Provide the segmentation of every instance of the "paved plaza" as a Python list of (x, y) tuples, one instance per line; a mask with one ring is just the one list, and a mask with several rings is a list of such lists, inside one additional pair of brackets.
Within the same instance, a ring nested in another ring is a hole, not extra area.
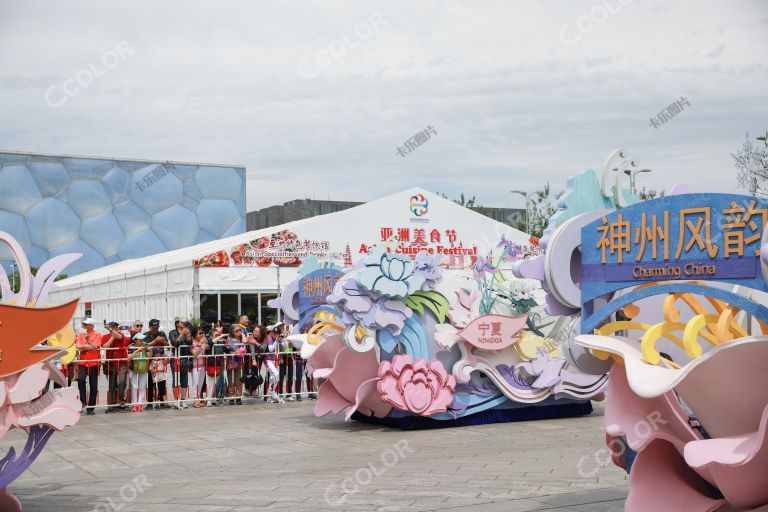
[[(341, 417), (315, 418), (312, 413), (313, 402), (272, 405), (246, 400), (246, 405), (179, 411), (156, 411), (83, 417), (78, 425), (55, 434), (38, 460), (11, 486), (27, 512), (122, 511), (190, 512), (197, 511), (418, 511), (449, 510), (458, 512), (579, 511), (602, 512), (622, 510), (627, 491), (626, 474), (605, 461), (601, 406), (591, 417), (406, 432), (357, 423), (345, 423)], [(14, 430), (0, 442), (3, 452), (12, 444), (21, 449), (24, 435)]]

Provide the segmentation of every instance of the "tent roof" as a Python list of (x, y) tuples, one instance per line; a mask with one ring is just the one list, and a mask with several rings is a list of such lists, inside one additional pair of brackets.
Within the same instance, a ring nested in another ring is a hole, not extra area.
[[(337, 222), (340, 230), (353, 219), (359, 219), (365, 216), (367, 210), (375, 211), (382, 207), (384, 203), (399, 201), (405, 196), (423, 194), (431, 204), (438, 202), (453, 215), (460, 215), (468, 217), (476, 216), (475, 220), (486, 223), (489, 227), (493, 225), (503, 226), (505, 231), (518, 241), (528, 240), (529, 235), (501, 223), (437, 195), (419, 188), (413, 188), (405, 191), (390, 195), (349, 209), (270, 227), (175, 250), (159, 253), (141, 258), (125, 260), (62, 280), (55, 283), (55, 289), (78, 287), (88, 283), (116, 278), (137, 272), (144, 273), (192, 266), (194, 260), (221, 250), (229, 250), (233, 247), (273, 233), (315, 223)], [(382, 222), (381, 218), (373, 218), (377, 222)]]

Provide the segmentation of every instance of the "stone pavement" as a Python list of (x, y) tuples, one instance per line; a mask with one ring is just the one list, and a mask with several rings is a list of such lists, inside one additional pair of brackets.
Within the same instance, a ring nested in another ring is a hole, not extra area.
[[(427, 511), (448, 510), (456, 512), (588, 511), (595, 512), (621, 511), (627, 492), (626, 474), (607, 463), (600, 406), (591, 417), (408, 432), (343, 421), (340, 417), (314, 418), (311, 407), (314, 402), (273, 405), (247, 400), (244, 406), (116, 414), (83, 417), (77, 426), (55, 434), (40, 457), (11, 487), (23, 503), (25, 512), (114, 511), (192, 512), (203, 511)], [(13, 442), (21, 449), (24, 435), (14, 430), (0, 442), (0, 453), (4, 453)]]

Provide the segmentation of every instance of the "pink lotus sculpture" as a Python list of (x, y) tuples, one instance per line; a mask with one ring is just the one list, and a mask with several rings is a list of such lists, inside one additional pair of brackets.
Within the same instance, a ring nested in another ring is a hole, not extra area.
[[(644, 512), (652, 510), (683, 510), (691, 512), (706, 512), (718, 510), (768, 511), (768, 375), (765, 371), (765, 363), (768, 359), (768, 337), (741, 338), (716, 347), (680, 369), (651, 365), (643, 360), (636, 342), (627, 338), (592, 335), (576, 337), (577, 343), (591, 349), (605, 351), (622, 358), (624, 364), (614, 363), (611, 369), (605, 417), (606, 431), (610, 437), (624, 436), (630, 448), (638, 453), (630, 472), (630, 492), (626, 505), (627, 512)], [(689, 415), (694, 416), (706, 429), (706, 434), (690, 426)], [(680, 399), (689, 409), (684, 409)]]
[(412, 360), (410, 355), (395, 355), (391, 362), (383, 361), (379, 367), (377, 387), (382, 399), (398, 409), (424, 416), (446, 412), (453, 400), (456, 381), (452, 375), (448, 375), (442, 364), (439, 360), (432, 360), (428, 362), (423, 359)]

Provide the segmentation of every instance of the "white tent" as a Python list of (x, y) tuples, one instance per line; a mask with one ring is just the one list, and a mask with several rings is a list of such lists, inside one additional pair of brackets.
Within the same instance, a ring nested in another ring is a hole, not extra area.
[(529, 236), (524, 233), (422, 189), (414, 188), (349, 209), (142, 258), (120, 262), (57, 282), (49, 297), (50, 304), (59, 304), (80, 298), (75, 320), (78, 324), (85, 316), (92, 316), (97, 322), (115, 320), (124, 324), (139, 319), (159, 318), (164, 327), (170, 328), (174, 316), (195, 317), (208, 321), (219, 319), (230, 321), (242, 311), (261, 323), (273, 321), (275, 313), (265, 303), (296, 276), (298, 264), (309, 257), (332, 261), (342, 267), (350, 265), (365, 255), (374, 245), (398, 239), (395, 250), (413, 254), (424, 250), (445, 255), (444, 262), (453, 268), (469, 267), (474, 255), (484, 255), (496, 245), (502, 236), (519, 244), (528, 244)]

